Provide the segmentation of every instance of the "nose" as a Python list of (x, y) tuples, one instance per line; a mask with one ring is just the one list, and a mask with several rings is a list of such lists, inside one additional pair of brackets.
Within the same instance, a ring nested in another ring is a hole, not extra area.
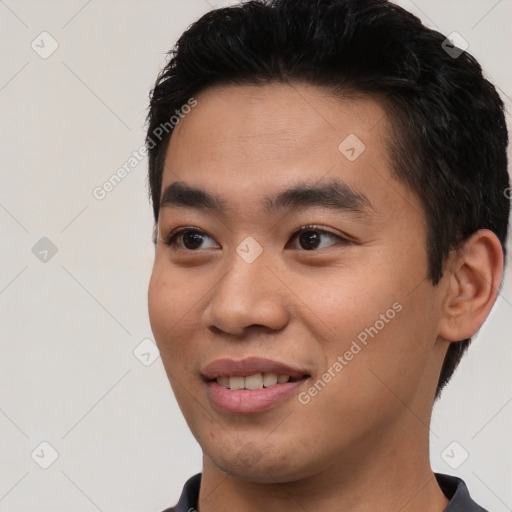
[(289, 320), (289, 311), (284, 286), (275, 273), (269, 266), (263, 253), (254, 261), (249, 263), (237, 254), (233, 255), (231, 266), (214, 288), (210, 300), (205, 309), (202, 316), (202, 322), (205, 328), (218, 332), (219, 330), (234, 336), (242, 337), (249, 327), (257, 326), (272, 330), (279, 330), (285, 328)]

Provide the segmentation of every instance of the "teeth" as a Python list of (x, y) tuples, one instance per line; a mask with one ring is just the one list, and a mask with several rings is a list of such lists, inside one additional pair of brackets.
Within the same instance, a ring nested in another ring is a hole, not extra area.
[(290, 381), (290, 377), (287, 375), (279, 375), (275, 373), (258, 373), (253, 375), (245, 377), (217, 377), (216, 381), (222, 387), (233, 390), (240, 390), (244, 389), (249, 390), (258, 390), (264, 387), (266, 388), (281, 383), (286, 383)]
[(217, 383), (223, 387), (228, 388), (229, 388), (230, 381), (229, 377), (218, 377), (217, 379)]
[(248, 376), (245, 379), (245, 388), (249, 390), (257, 390), (262, 388), (263, 386), (263, 378), (261, 373), (259, 373), (254, 375)]
[(229, 385), (230, 389), (235, 390), (240, 390), (244, 388), (245, 378), (243, 377), (230, 377), (229, 380)]
[(263, 377), (263, 386), (265, 387), (269, 387), (274, 385), (277, 384), (278, 380), (278, 375), (274, 373), (265, 373)]

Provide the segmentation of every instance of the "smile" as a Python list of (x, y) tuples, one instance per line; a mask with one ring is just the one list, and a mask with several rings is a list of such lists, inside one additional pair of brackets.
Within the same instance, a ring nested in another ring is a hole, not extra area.
[(310, 376), (307, 372), (277, 361), (252, 357), (241, 360), (225, 359), (220, 359), (208, 364), (201, 373), (205, 382), (207, 395), (212, 406), (220, 412), (239, 413), (245, 414), (261, 412), (274, 407), (297, 394)]
[(225, 377), (217, 377), (216, 380), (217, 384), (227, 389), (236, 390), (248, 390), (250, 391), (262, 389), (289, 382), (294, 382), (301, 379), (292, 378), (288, 375), (283, 374), (279, 375), (276, 373), (257, 373), (246, 377), (239, 376)]

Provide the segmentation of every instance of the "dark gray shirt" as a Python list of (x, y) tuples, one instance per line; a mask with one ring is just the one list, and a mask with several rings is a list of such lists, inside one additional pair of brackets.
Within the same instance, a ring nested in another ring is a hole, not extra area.
[[(450, 500), (443, 512), (488, 512), (473, 501), (463, 480), (456, 477), (436, 473), (435, 476), (439, 485), (446, 497)], [(169, 508), (162, 512), (196, 512), (197, 510), (201, 477), (200, 473), (192, 477), (186, 482), (178, 503), (175, 507)]]

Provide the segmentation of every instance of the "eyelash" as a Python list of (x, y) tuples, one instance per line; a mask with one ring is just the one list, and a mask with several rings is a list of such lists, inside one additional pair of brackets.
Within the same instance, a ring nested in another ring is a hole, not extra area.
[[(192, 232), (207, 236), (211, 238), (206, 232), (198, 228), (191, 226), (186, 226), (177, 228), (164, 238), (164, 245), (171, 247), (176, 247), (177, 243), (176, 239), (187, 232)], [(317, 225), (303, 225), (292, 233), (291, 240), (295, 240), (302, 232), (312, 231), (338, 238), (342, 244), (346, 244), (350, 242), (347, 238), (324, 229)], [(179, 250), (183, 250), (187, 252), (197, 252), (201, 249), (194, 250), (178, 247)], [(314, 252), (314, 250), (306, 252)]]

